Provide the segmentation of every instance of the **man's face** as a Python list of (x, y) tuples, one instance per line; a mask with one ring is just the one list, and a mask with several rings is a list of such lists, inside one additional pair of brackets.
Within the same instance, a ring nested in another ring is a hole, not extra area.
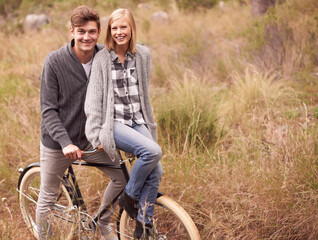
[(100, 29), (98, 29), (97, 24), (95, 21), (88, 21), (87, 23), (82, 26), (78, 27), (71, 28), (70, 32), (75, 41), (75, 43), (74, 48), (75, 52), (81, 52), (85, 54), (88, 54), (95, 50), (94, 49), (94, 48), (100, 35)]

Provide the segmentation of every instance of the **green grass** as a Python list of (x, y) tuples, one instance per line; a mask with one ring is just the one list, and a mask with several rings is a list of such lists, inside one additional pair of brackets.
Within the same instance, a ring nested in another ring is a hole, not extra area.
[(206, 150), (213, 146), (217, 138), (216, 127), (217, 118), (216, 117), (216, 105), (213, 88), (207, 86), (207, 84), (197, 79), (190, 73), (184, 75), (184, 80), (178, 81), (174, 80), (173, 85), (165, 97), (156, 99), (155, 103), (156, 115), (160, 137), (165, 141), (165, 144), (175, 149), (176, 153), (185, 153), (192, 149), (201, 149)]

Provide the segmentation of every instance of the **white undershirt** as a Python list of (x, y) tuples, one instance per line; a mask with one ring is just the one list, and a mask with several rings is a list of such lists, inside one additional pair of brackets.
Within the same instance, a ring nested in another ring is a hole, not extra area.
[(85, 64), (82, 63), (82, 65), (86, 73), (87, 77), (88, 78), (89, 78), (92, 65), (93, 57), (90, 61)]

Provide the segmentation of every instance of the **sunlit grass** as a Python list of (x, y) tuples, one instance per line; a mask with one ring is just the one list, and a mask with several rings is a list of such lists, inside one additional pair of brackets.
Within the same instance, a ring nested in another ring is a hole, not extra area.
[[(200, 228), (206, 233), (207, 239), (238, 238), (247, 237), (251, 239), (269, 238), (278, 239), (282, 238), (293, 239), (299, 235), (307, 239), (314, 239), (316, 235), (315, 218), (311, 213), (317, 211), (317, 177), (317, 169), (315, 138), (317, 131), (314, 118), (308, 116), (307, 107), (299, 103), (296, 92), (289, 85), (288, 81), (279, 78), (274, 74), (262, 74), (249, 67), (243, 75), (235, 74), (225, 97), (217, 103), (219, 116), (218, 127), (224, 126), (224, 135), (217, 143), (214, 151), (202, 154), (190, 150), (187, 155), (179, 154), (176, 147), (174, 151), (170, 148), (163, 160), (167, 177), (165, 188), (172, 189), (168, 192), (174, 193), (177, 188), (183, 189), (177, 196), (193, 214)], [(299, 110), (297, 121), (289, 119), (285, 114), (285, 110), (297, 106)], [(172, 107), (178, 98), (176, 92)], [(301, 218), (300, 215), (306, 215), (308, 218)], [(290, 221), (287, 228), (285, 221)], [(303, 206), (309, 204), (308, 209)], [(212, 90), (204, 85), (206, 89)]]
[(171, 88), (164, 98), (160, 97), (155, 101), (155, 108), (160, 136), (164, 143), (166, 145), (175, 150), (173, 152), (186, 153), (196, 148), (199, 149), (208, 150), (215, 142), (217, 137), (216, 124), (216, 107), (215, 94), (213, 88), (198, 79), (190, 72), (186, 72), (182, 80), (173, 80)]
[[(314, 13), (318, 6), (314, 0), (306, 0), (303, 5), (293, 0), (277, 7), (276, 18), (270, 19), (280, 27), (287, 26), (286, 31), (293, 35), (281, 35), (286, 47), (282, 65), (266, 67), (254, 57), (257, 52), (266, 62), (273, 56), (269, 49), (263, 52), (254, 46), (261, 45), (259, 36), (243, 34), (255, 27), (251, 18), (249, 5), (240, 6), (236, 3), (227, 1), (223, 12), (216, 8), (204, 12), (188, 13), (179, 12), (173, 4), (167, 9), (172, 20), (166, 25), (154, 24), (148, 19), (154, 11), (161, 9), (156, 3), (146, 10), (134, 8), (138, 30), (138, 40), (150, 48), (152, 55), (152, 70), (151, 93), (155, 117), (158, 125), (159, 143), (163, 150), (162, 164), (165, 171), (160, 190), (180, 202), (195, 220), (203, 239), (318, 239), (317, 215), (318, 203), (317, 124), (317, 86), (314, 66), (317, 56), (317, 20)], [(0, 34), (0, 149), (1, 153), (0, 172), (0, 193), (8, 200), (0, 204), (0, 239), (32, 239), (25, 227), (17, 203), (16, 187), (18, 178), (17, 169), (38, 160), (40, 128), (39, 91), (41, 71), (45, 57), (51, 51), (64, 45), (70, 38), (65, 26), (68, 19), (60, 10), (70, 14), (69, 8), (75, 2), (59, 3), (60, 9), (55, 11), (54, 23), (38, 32), (26, 33)], [(77, 168), (77, 173), (85, 200), (90, 203), (91, 209), (97, 209), (107, 181), (100, 171)], [(111, 10), (107, 4), (98, 4), (102, 16), (109, 14)], [(104, 31), (99, 41), (104, 42)], [(269, 19), (259, 19), (260, 23)]]

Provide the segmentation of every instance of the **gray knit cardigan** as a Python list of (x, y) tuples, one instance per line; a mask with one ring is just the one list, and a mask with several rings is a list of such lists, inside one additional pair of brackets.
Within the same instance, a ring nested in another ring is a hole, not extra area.
[[(92, 67), (91, 74), (88, 86), (84, 109), (87, 117), (85, 132), (87, 138), (95, 149), (100, 144), (101, 144), (106, 153), (109, 155), (110, 159), (114, 161), (116, 157), (116, 148), (113, 134), (114, 114), (114, 93), (112, 80), (111, 61), (111, 57), (109, 51), (105, 48), (95, 55)], [(149, 94), (150, 68), (150, 51), (144, 46), (137, 44), (136, 61), (136, 65), (140, 96), (141, 108), (146, 125), (155, 141), (157, 141), (156, 125), (154, 121), (152, 109)]]
[[(42, 119), (41, 120), (41, 141), (44, 146), (53, 149), (61, 149), (72, 143), (82, 149), (87, 147), (89, 143), (84, 134), (85, 123), (86, 119), (84, 114), (84, 103), (86, 92), (88, 79), (85, 72), (84, 68), (72, 49), (74, 45), (74, 38), (71, 42), (59, 49), (49, 53), (45, 61), (42, 74), (41, 81), (40, 102)], [(103, 45), (98, 44), (94, 47), (96, 52), (103, 48)]]

